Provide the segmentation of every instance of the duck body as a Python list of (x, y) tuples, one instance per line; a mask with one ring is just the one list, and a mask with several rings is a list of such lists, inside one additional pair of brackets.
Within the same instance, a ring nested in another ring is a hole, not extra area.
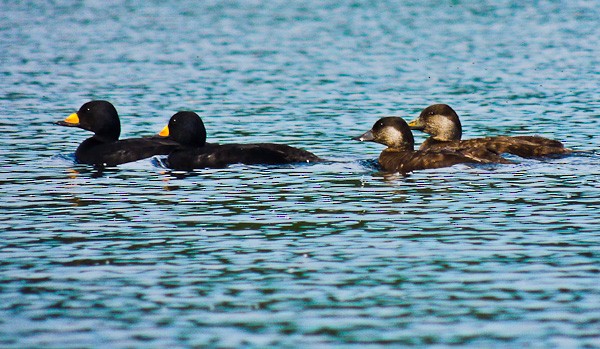
[(538, 136), (497, 136), (488, 138), (492, 138), (488, 143), (488, 148), (497, 153), (497, 154), (508, 153), (525, 158), (529, 158), (542, 157), (557, 154), (567, 154), (572, 152), (570, 148), (565, 148), (561, 142), (554, 140)]
[(389, 147), (381, 152), (378, 161), (383, 170), (387, 172), (397, 172), (406, 174), (416, 170), (432, 169), (452, 166), (457, 164), (466, 163), (483, 163), (483, 161), (464, 155), (459, 152), (443, 150), (439, 151), (431, 150), (424, 151), (418, 150), (414, 151), (414, 139), (408, 125), (402, 118), (396, 117), (383, 117), (374, 124), (373, 128), (362, 135), (352, 139), (362, 141), (371, 141), (385, 145)]
[(557, 154), (567, 154), (573, 151), (564, 147), (560, 142), (541, 137), (533, 136), (517, 136), (513, 137), (505, 136), (497, 136), (495, 137), (487, 137), (464, 140), (460, 140), (440, 141), (430, 137), (421, 144), (419, 150), (450, 151), (457, 151), (474, 158), (480, 159), (484, 162), (507, 163), (513, 163), (501, 157), (501, 154), (509, 153), (524, 158), (531, 158), (547, 156)]
[(75, 152), (75, 158), (78, 163), (87, 164), (104, 167), (110, 167), (147, 158), (156, 155), (167, 155), (179, 145), (175, 142), (158, 137), (134, 138), (119, 140), (120, 132), (120, 121), (116, 109), (109, 101), (95, 100), (83, 104), (77, 112), (70, 115), (64, 120), (55, 123), (62, 126), (75, 127), (94, 132), (94, 136), (87, 139), (80, 144)]
[(189, 170), (203, 168), (223, 168), (233, 164), (240, 164), (253, 165), (257, 164), (274, 165), (308, 162), (315, 162), (322, 161), (319, 157), (307, 151), (282, 144), (266, 143), (257, 143), (253, 144), (209, 144), (200, 148), (187, 148), (178, 149), (170, 153), (167, 159), (167, 167), (178, 170)]
[(541, 157), (556, 154), (563, 154), (572, 153), (571, 149), (565, 148), (561, 142), (543, 137), (535, 136), (498, 136), (461, 140), (462, 132), (462, 127), (457, 114), (451, 107), (445, 104), (435, 104), (426, 108), (420, 113), (419, 117), (408, 124), (411, 129), (420, 130), (431, 135), (421, 146), (419, 150), (452, 151), (456, 151), (485, 162), (511, 163), (500, 155), (507, 153), (526, 158)]
[(512, 162), (504, 158), (497, 152), (493, 149), (490, 149), (487, 142), (489, 142), (491, 137), (468, 140), (448, 141), (439, 141), (430, 137), (422, 143), (419, 149), (421, 151), (448, 152), (458, 152), (470, 158), (475, 159), (483, 163), (497, 163), (510, 164)]
[(75, 153), (75, 158), (78, 163), (87, 164), (105, 167), (111, 167), (148, 158), (157, 155), (166, 155), (178, 147), (175, 143), (170, 141), (154, 137), (140, 138), (132, 138), (108, 142), (103, 141), (95, 137), (91, 137), (82, 142), (77, 149)]
[(384, 171), (391, 172), (408, 173), (417, 170), (431, 169), (449, 167), (457, 164), (468, 163), (482, 163), (477, 160), (456, 152), (444, 151), (409, 151), (400, 149), (386, 148), (379, 156), (378, 161)]
[(265, 143), (243, 144), (216, 144), (206, 143), (206, 130), (199, 116), (195, 112), (185, 111), (179, 112), (172, 116), (167, 126), (161, 131), (160, 135), (179, 144), (178, 148), (172, 151), (167, 158), (166, 164), (170, 168), (178, 170), (189, 170), (201, 168), (222, 168), (232, 164), (242, 164), (253, 165), (258, 164), (273, 165), (308, 162), (314, 162), (323, 161), (319, 157), (308, 151), (283, 144)]

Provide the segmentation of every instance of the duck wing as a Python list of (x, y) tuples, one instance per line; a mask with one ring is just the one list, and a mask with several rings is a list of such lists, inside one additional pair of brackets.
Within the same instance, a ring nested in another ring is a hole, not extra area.
[(414, 151), (386, 149), (380, 155), (378, 160), (381, 166), (385, 171), (392, 172), (408, 173), (417, 170), (430, 169), (448, 167), (462, 163), (484, 163), (484, 162), (464, 155), (460, 153), (448, 151)]
[(125, 139), (112, 142), (104, 142), (99, 140), (95, 137), (91, 137), (83, 142), (78, 148), (75, 153), (75, 157), (78, 162), (88, 164), (106, 167), (110, 167), (151, 157), (155, 155), (166, 155), (178, 147), (178, 143), (167, 139), (154, 137)]
[(319, 157), (305, 150), (281, 144), (263, 143), (257, 143), (255, 144), (233, 144), (211, 145), (200, 148), (191, 149), (176, 151), (170, 154), (168, 160), (168, 164), (170, 168), (188, 170), (196, 168), (222, 168), (232, 164), (240, 163), (250, 165), (259, 164), (272, 165), (305, 162), (315, 162), (322, 161)]
[(504, 158), (492, 148), (491, 149), (488, 145), (492, 137), (487, 137), (485, 138), (481, 138), (466, 140), (442, 141), (437, 141), (431, 138), (427, 139), (421, 146), (419, 150), (424, 151), (444, 152), (457, 153), (482, 163), (499, 163), (510, 164), (512, 162)]
[(499, 154), (508, 153), (526, 158), (539, 157), (556, 154), (566, 154), (572, 152), (572, 150), (564, 147), (562, 143), (558, 141), (542, 137), (534, 136), (517, 136), (513, 137), (505, 136), (499, 136), (497, 137), (489, 137), (488, 149)]

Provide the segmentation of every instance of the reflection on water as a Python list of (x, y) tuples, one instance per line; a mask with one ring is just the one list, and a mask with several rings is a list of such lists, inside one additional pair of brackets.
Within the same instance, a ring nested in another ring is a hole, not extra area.
[[(0, 138), (1, 232), (0, 247), (0, 346), (10, 348), (37, 347), (183, 347), (356, 347), (398, 345), (482, 347), (595, 347), (599, 342), (600, 307), (598, 238), (600, 157), (596, 141), (600, 127), (597, 112), (598, 8), (586, 2), (524, 4), (508, 1), (493, 4), (304, 2), (300, 4), (235, 1), (197, 4), (152, 2), (119, 5), (100, 2), (67, 5), (3, 3), (7, 19), (0, 29), (3, 40)], [(280, 142), (307, 149), (329, 161), (299, 166), (235, 166), (184, 173), (168, 170), (155, 158), (100, 171), (73, 162), (72, 152), (90, 134), (61, 130), (52, 123), (94, 97), (114, 101), (121, 116), (124, 138), (156, 133), (176, 110), (193, 109), (203, 117), (211, 142)], [(497, 134), (535, 134), (557, 139), (580, 152), (568, 156), (535, 160), (510, 157), (514, 165), (463, 165), (396, 176), (381, 173), (375, 161), (383, 147), (349, 140), (384, 114), (413, 119), (424, 106), (440, 102), (451, 104), (462, 117), (465, 138)]]

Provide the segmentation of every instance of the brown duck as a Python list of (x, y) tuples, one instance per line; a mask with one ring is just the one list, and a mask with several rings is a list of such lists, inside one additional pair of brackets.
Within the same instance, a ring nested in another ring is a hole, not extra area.
[(558, 141), (538, 136), (502, 136), (478, 138), (461, 141), (462, 129), (458, 115), (451, 107), (445, 104), (434, 104), (424, 109), (418, 118), (408, 123), (409, 127), (414, 130), (421, 130), (431, 136), (421, 145), (420, 150), (449, 150), (459, 152), (467, 156), (486, 162), (510, 163), (499, 154), (508, 153), (526, 158), (540, 157), (555, 154), (565, 154), (573, 151), (564, 147), (562, 143)]
[(478, 163), (483, 162), (453, 151), (414, 151), (414, 138), (407, 123), (401, 117), (384, 117), (377, 121), (371, 129), (362, 135), (352, 139), (360, 141), (370, 141), (382, 144), (388, 146), (379, 156), (378, 161), (384, 171), (391, 172), (397, 172), (405, 174), (416, 170), (440, 168), (462, 163)]

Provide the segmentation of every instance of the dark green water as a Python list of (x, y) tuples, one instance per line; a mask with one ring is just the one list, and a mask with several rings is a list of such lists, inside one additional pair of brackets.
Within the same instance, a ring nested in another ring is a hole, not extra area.
[[(0, 211), (0, 348), (154, 347), (243, 348), (286, 347), (399, 347), (600, 348), (600, 157), (598, 141), (600, 134), (600, 6), (592, 1), (504, 1), (476, 4), (460, 1), (387, 2), (290, 1), (126, 2), (84, 1), (52, 3), (0, 1)], [(239, 166), (184, 175), (167, 171), (150, 158), (99, 174), (88, 167), (72, 163), (72, 152), (89, 133), (52, 125), (90, 99), (109, 99), (120, 112), (124, 138), (157, 133), (175, 111), (188, 108), (201, 114), (212, 142), (281, 142), (307, 149), (331, 161), (317, 165), (273, 167)], [(372, 165), (382, 146), (349, 141), (385, 114), (414, 118), (422, 108), (434, 103), (452, 104), (462, 118), (465, 138), (502, 134), (537, 134), (556, 139), (581, 152), (564, 158), (516, 161), (514, 165), (475, 167), (462, 165), (414, 173), (406, 178), (385, 176)]]

